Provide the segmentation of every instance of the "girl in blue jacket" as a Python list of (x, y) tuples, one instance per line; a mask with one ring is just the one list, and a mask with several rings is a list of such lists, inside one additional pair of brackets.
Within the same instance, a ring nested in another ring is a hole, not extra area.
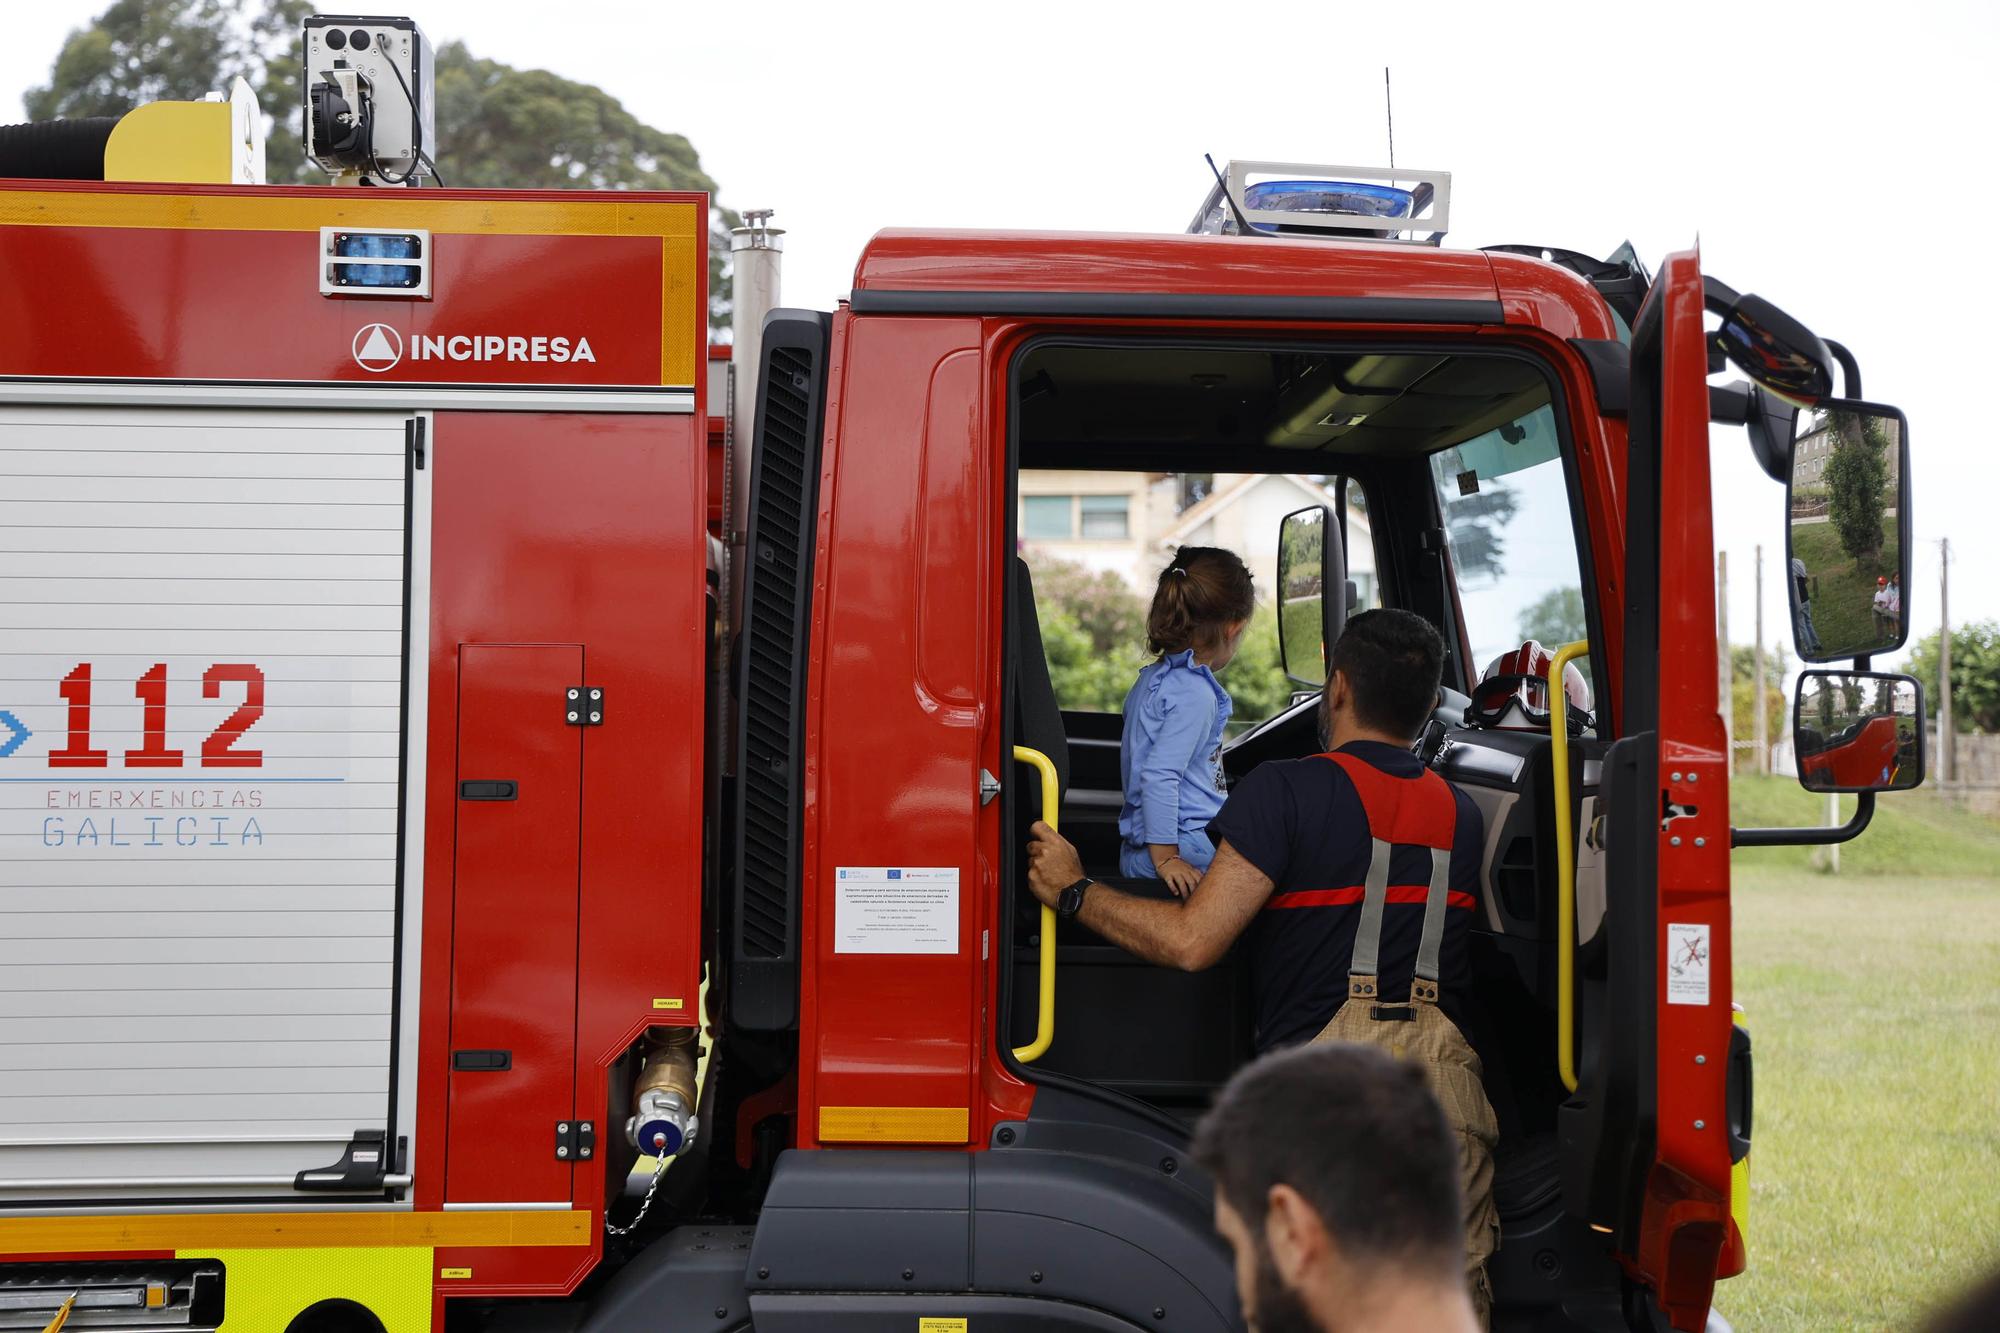
[(1233, 703), (1214, 675), (1229, 663), (1256, 607), (1250, 572), (1236, 553), (1216, 547), (1182, 547), (1161, 575), (1147, 620), (1148, 648), (1158, 659), (1141, 669), (1124, 705), (1121, 767), (1124, 801), (1118, 825), (1123, 840), (1120, 869), (1125, 876), (1161, 878), (1177, 896), (1187, 896), (1215, 854), (1205, 828), (1221, 807), (1219, 746)]

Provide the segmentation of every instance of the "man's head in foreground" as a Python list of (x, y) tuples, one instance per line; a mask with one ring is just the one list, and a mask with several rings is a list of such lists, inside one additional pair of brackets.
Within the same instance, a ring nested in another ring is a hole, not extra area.
[(1260, 1333), (1411, 1327), (1445, 1330), (1474, 1327), (1465, 1274), (1465, 1252), (1455, 1144), (1421, 1071), (1370, 1047), (1325, 1042), (1270, 1056), (1237, 1073), (1197, 1129), (1193, 1156), (1216, 1181), (1216, 1225), (1235, 1250), (1238, 1289), (1247, 1322)]

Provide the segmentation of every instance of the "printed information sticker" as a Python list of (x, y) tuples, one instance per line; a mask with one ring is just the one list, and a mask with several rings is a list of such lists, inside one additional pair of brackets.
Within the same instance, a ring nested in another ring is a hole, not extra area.
[(1670, 923), (1667, 927), (1667, 1003), (1672, 1004), (1705, 1005), (1710, 1004), (1710, 927), (1706, 924)]
[(835, 953), (952, 955), (958, 952), (960, 873), (957, 867), (840, 867), (836, 869)]

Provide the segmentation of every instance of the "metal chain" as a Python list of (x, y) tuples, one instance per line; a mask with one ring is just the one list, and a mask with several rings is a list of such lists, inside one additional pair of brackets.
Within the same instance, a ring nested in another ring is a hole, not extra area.
[(622, 1227), (611, 1222), (608, 1207), (605, 1219), (605, 1228), (608, 1234), (615, 1236), (624, 1236), (636, 1231), (643, 1222), (653, 1202), (657, 1191), (671, 1158), (668, 1154), (661, 1153), (656, 1160), (656, 1167), (640, 1207), (628, 1225)]

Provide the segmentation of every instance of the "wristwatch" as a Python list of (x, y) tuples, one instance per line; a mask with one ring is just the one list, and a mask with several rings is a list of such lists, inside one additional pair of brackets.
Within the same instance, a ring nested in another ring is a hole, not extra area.
[(1063, 920), (1074, 919), (1082, 906), (1086, 890), (1096, 882), (1088, 877), (1084, 877), (1077, 880), (1063, 889), (1059, 894), (1055, 907), (1056, 915)]

